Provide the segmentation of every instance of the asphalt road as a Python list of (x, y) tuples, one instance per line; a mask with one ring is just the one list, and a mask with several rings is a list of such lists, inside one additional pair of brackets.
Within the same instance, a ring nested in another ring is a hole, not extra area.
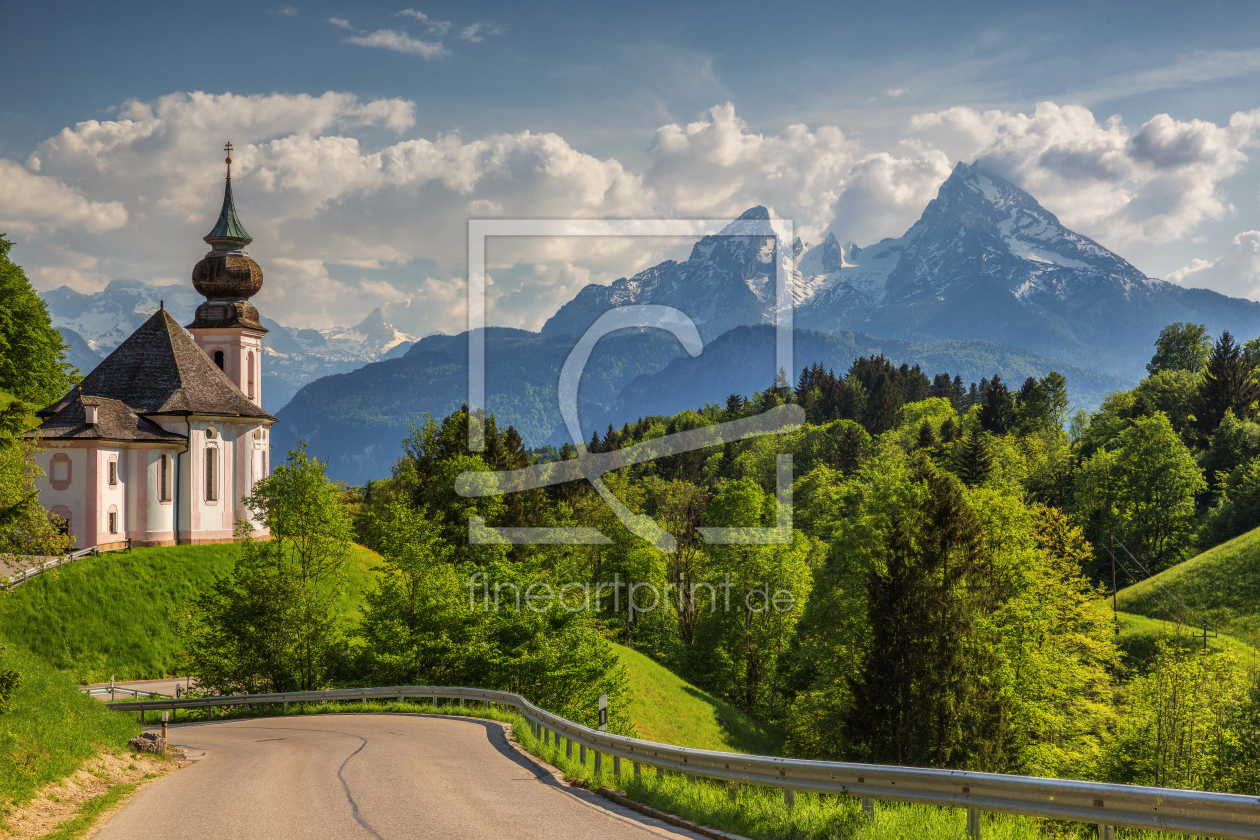
[(699, 837), (616, 805), (595, 794), (562, 785), (545, 769), (514, 748), (497, 722), (406, 714), (350, 714), (211, 722), (170, 727), (170, 744), (185, 750), (195, 763), (145, 786), (93, 836), (98, 840), (184, 840), (240, 838), (255, 840), (450, 838), (587, 838), (597, 840)]

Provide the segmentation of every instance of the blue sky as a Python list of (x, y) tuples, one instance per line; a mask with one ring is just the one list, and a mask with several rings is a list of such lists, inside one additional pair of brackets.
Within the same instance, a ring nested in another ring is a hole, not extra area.
[[(560, 4), (295, 4), (26, 4), (7, 7), (0, 37), (0, 72), (9, 81), (0, 102), (0, 227), (19, 243), (15, 253), (41, 289), (66, 284), (89, 292), (120, 276), (161, 283), (184, 282), (215, 214), (223, 140), (238, 145), (237, 202), (269, 282), (260, 300), (279, 321), (305, 327), (352, 323), (377, 305), (409, 332), (459, 329), (463, 226), (469, 216), (732, 215), (757, 202), (771, 206), (815, 241), (829, 230), (861, 244), (905, 232), (955, 160), (980, 157), (1029, 190), (1070, 225), (1117, 251), (1149, 274), (1247, 296), (1260, 296), (1260, 185), (1252, 166), (1260, 122), (1260, 9), (1243, 3)], [(495, 263), (500, 297), (491, 320), (533, 328), (585, 282), (609, 282), (686, 247), (666, 241), (632, 251), (617, 245), (505, 244)]]

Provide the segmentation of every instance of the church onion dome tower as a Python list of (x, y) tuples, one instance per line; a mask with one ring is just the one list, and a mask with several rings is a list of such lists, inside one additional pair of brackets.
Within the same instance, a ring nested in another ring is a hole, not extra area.
[(263, 273), (259, 265), (243, 250), (252, 240), (237, 216), (233, 198), (230, 170), (231, 160), (231, 143), (226, 145), (228, 169), (222, 208), (217, 223), (204, 240), (213, 249), (193, 268), (192, 281), (197, 291), (208, 299), (197, 308), (194, 322), (188, 325), (188, 329), (241, 327), (264, 333), (268, 331), (260, 324), (257, 309), (247, 300), (262, 288)]

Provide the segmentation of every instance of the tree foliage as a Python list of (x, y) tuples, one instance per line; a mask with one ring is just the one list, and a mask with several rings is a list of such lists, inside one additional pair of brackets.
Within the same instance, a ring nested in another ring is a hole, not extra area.
[(1155, 343), (1155, 353), (1145, 369), (1152, 375), (1167, 371), (1182, 371), (1197, 375), (1205, 366), (1212, 349), (1212, 341), (1205, 326), (1184, 322), (1179, 322), (1168, 325), (1162, 329)]

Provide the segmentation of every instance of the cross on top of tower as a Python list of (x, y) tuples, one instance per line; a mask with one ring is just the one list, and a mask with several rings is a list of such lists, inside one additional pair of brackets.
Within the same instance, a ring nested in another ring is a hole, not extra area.
[(228, 168), (227, 172), (227, 176), (230, 180), (230, 168), (232, 161), (231, 154), (233, 147), (230, 141), (225, 144), (224, 150), (225, 150), (227, 154), (226, 163)]

